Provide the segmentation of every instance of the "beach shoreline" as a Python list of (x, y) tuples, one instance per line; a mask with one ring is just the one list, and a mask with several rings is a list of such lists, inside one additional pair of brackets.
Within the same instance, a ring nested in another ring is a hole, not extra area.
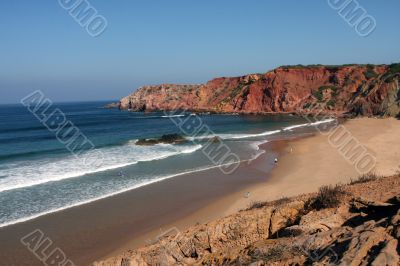
[[(181, 175), (96, 201), (41, 216), (34, 219), (0, 228), (0, 261), (10, 265), (16, 264), (41, 265), (40, 261), (21, 244), (20, 239), (38, 228), (77, 265), (91, 265), (93, 261), (110, 256), (131, 247), (133, 242), (135, 247), (146, 245), (149, 239), (154, 239), (161, 230), (168, 230), (168, 225), (174, 226), (179, 224), (181, 229), (196, 223), (203, 223), (220, 218), (227, 204), (233, 203), (234, 199), (226, 203), (229, 195), (233, 195), (245, 187), (262, 182), (266, 177), (271, 168), (263, 169), (256, 169), (244, 161), (232, 175), (225, 175), (218, 168), (187, 174)], [(268, 156), (270, 163), (269, 167), (273, 167), (273, 159), (278, 148), (273, 141), (266, 144), (271, 152), (260, 157)], [(214, 203), (223, 198), (225, 203), (215, 204)], [(199, 211), (206, 207), (205, 212)], [(245, 180), (242, 176), (248, 176)]]
[[(261, 145), (260, 148), (269, 151), (261, 155), (250, 163), (242, 163), (236, 172), (230, 176), (224, 175), (216, 169), (194, 174), (180, 176), (94, 202), (47, 215), (22, 223), (0, 228), (0, 260), (9, 265), (18, 264), (41, 265), (41, 262), (20, 243), (19, 239), (36, 229), (42, 230), (76, 265), (88, 265), (156, 241), (157, 237), (174, 228), (183, 231), (198, 223), (207, 223), (247, 208), (254, 202), (267, 201), (316, 191), (322, 185), (346, 183), (359, 175), (353, 165), (349, 164), (335, 148), (330, 145), (326, 135), (314, 134), (310, 136), (288, 140), (274, 140)], [(377, 157), (376, 169), (379, 174), (388, 175), (399, 171), (400, 145), (397, 140), (400, 133), (400, 125), (399, 120), (362, 118), (346, 121), (344, 126)], [(273, 164), (276, 157), (280, 158), (278, 164)]]
[[(352, 163), (342, 156), (339, 150), (329, 142), (330, 135), (325, 132), (325, 134), (312, 134), (308, 136), (286, 140), (278, 140), (274, 141), (275, 148), (278, 152), (279, 161), (277, 166), (270, 173), (266, 181), (248, 186), (208, 205), (186, 217), (164, 227), (168, 229), (176, 228), (182, 231), (195, 224), (196, 217), (205, 217), (205, 213), (215, 213), (217, 209), (225, 209), (222, 213), (214, 217), (214, 220), (234, 214), (249, 207), (256, 202), (270, 201), (285, 197), (290, 197), (315, 192), (322, 186), (326, 185), (347, 184), (361, 175)], [(400, 152), (400, 144), (395, 142), (397, 134), (400, 134), (400, 122), (391, 118), (384, 119), (358, 118), (343, 122), (343, 126), (370, 152), (376, 156), (377, 163), (373, 171), (380, 175), (390, 176), (400, 171)], [(125, 251), (141, 247), (134, 240), (130, 243), (100, 259), (101, 260), (121, 254)], [(271, 163), (271, 158), (267, 159), (262, 155), (252, 162), (254, 168), (262, 169), (264, 163)], [(154, 231), (147, 234), (142, 238), (156, 240), (155, 236), (159, 235), (161, 231)], [(260, 145), (260, 149), (268, 150), (270, 143)], [(243, 196), (248, 192), (251, 194), (248, 198)], [(394, 148), (389, 151), (388, 146)]]

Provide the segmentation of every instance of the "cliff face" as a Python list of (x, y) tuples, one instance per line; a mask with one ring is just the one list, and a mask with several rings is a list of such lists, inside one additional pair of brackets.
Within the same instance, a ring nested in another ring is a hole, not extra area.
[(349, 112), (364, 115), (386, 115), (395, 116), (400, 113), (400, 99), (399, 86), (400, 64), (394, 64), (389, 66), (385, 65), (374, 66), (370, 65), (324, 66), (284, 66), (263, 74), (253, 74), (241, 77), (225, 78), (217, 78), (201, 85), (182, 85), (166, 84), (154, 86), (144, 86), (120, 101), (119, 105), (120, 109), (129, 109), (133, 111), (148, 111), (186, 109), (192, 111), (234, 112), (243, 113), (317, 112), (321, 110), (325, 112), (340, 113)]

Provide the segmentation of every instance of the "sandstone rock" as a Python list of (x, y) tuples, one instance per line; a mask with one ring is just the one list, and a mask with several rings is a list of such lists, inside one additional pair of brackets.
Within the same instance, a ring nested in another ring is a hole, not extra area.
[(393, 236), (399, 240), (400, 240), (400, 208), (395, 215), (391, 218), (390, 223), (393, 227)]
[(344, 217), (339, 213), (334, 210), (330, 209), (325, 209), (318, 212), (311, 212), (301, 217), (299, 224), (299, 228), (305, 233), (309, 234), (313, 234), (318, 232), (331, 230), (331, 229), (340, 227), (345, 221)]
[(361, 265), (363, 262), (368, 261), (368, 254), (373, 247), (378, 246), (382, 242), (387, 241), (392, 239), (387, 233), (386, 235), (385, 229), (381, 227), (373, 227), (371, 228), (370, 224), (365, 224), (356, 229), (352, 239), (349, 244), (348, 249), (344, 252), (343, 257), (340, 262), (340, 265), (344, 265), (355, 266)]
[(103, 107), (109, 109), (118, 108), (119, 107), (119, 103), (111, 103), (106, 105)]
[(273, 212), (271, 218), (270, 234), (272, 235), (276, 234), (280, 230), (294, 223), (294, 222), (298, 217), (299, 212), (304, 209), (304, 202), (302, 201), (295, 201), (283, 206), (276, 208)]
[(398, 209), (397, 213), (392, 217), (390, 223), (395, 226), (400, 225), (400, 209)]
[(368, 66), (360, 65), (334, 67), (324, 66), (293, 66), (281, 67), (264, 74), (254, 74), (241, 77), (225, 78), (217, 78), (204, 84), (196, 85), (183, 85), (165, 84), (154, 86), (144, 86), (128, 96), (120, 100), (119, 105), (120, 109), (127, 109), (137, 111), (176, 110), (181, 109), (206, 112), (271, 113), (287, 112), (296, 113), (318, 113), (322, 111), (326, 113), (339, 114), (348, 112), (358, 115), (387, 115), (396, 116), (400, 111), (400, 103), (397, 97), (399, 90), (398, 83), (399, 75), (392, 75), (392, 79), (386, 79), (390, 72), (390, 66), (378, 66), (373, 69), (378, 76), (371, 78), (365, 77), (364, 73), (368, 70)]
[(393, 266), (398, 266), (400, 260), (398, 252), (397, 254), (397, 249), (398, 241), (394, 239), (390, 239), (384, 243), (384, 247), (374, 259), (371, 264), (373, 266), (380, 266), (384, 265)]
[(393, 204), (376, 201), (369, 200), (365, 198), (359, 197), (354, 199), (353, 200), (353, 204), (354, 204), (356, 208), (366, 207), (373, 208), (386, 207), (393, 206)]

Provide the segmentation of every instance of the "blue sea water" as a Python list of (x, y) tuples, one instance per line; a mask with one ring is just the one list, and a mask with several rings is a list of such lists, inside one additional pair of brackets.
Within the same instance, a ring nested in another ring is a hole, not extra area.
[[(181, 144), (160, 144), (152, 146), (138, 146), (134, 143), (141, 138), (151, 138), (174, 133), (182, 134), (181, 130), (175, 125), (168, 114), (160, 113), (147, 113), (120, 111), (116, 109), (104, 109), (105, 102), (88, 102), (84, 103), (65, 103), (55, 104), (54, 108), (59, 108), (66, 116), (94, 145), (96, 151), (103, 156), (101, 165), (82, 164), (82, 159), (74, 155), (56, 137), (55, 133), (50, 131), (31, 113), (23, 105), (0, 105), (0, 227), (35, 218), (44, 214), (86, 203), (182, 174), (205, 170), (217, 166), (205, 156), (202, 149), (209, 139), (196, 139), (192, 136), (186, 136), (189, 141)], [(196, 117), (188, 113), (183, 115), (182, 119), (200, 119), (202, 123), (214, 131), (240, 160), (251, 160), (264, 151), (259, 149), (259, 145), (269, 140), (309, 131), (312, 127), (307, 120), (301, 117), (286, 115), (261, 116), (255, 115), (203, 115)], [(90, 148), (82, 154), (93, 152)]]

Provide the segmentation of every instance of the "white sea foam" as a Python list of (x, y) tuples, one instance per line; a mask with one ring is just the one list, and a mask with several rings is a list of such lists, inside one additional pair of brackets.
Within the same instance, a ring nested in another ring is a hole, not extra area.
[(267, 136), (279, 133), (282, 131), (280, 130), (275, 130), (273, 131), (266, 131), (261, 133), (251, 134), (223, 134), (217, 135), (222, 139), (228, 140), (231, 139), (243, 139), (260, 137)]
[(182, 114), (179, 115), (151, 115), (145, 116), (147, 115), (143, 116), (134, 116), (131, 118), (136, 119), (142, 119), (159, 118), (166, 118), (183, 117), (188, 115)]
[(31, 161), (20, 162), (12, 167), (1, 171), (1, 175), (4, 176), (0, 181), (0, 192), (10, 190), (38, 185), (49, 182), (58, 181), (70, 178), (74, 178), (88, 174), (119, 168), (140, 162), (164, 159), (168, 157), (184, 153), (184, 154), (191, 153), (201, 148), (201, 145), (180, 145), (160, 144), (152, 146), (140, 146), (134, 145), (132, 140), (125, 145), (121, 146), (99, 149), (105, 158), (100, 168), (93, 165), (86, 165), (82, 163), (82, 158), (78, 158), (71, 155), (65, 158), (37, 160), (33, 162)]
[[(164, 176), (157, 176), (150, 179), (146, 179), (142, 180), (138, 183), (129, 186), (109, 193), (105, 193), (104, 195), (95, 197), (77, 202), (57, 208), (55, 208), (40, 212), (36, 214), (30, 215), (2, 223), (0, 223), (0, 228), (28, 221), (45, 215), (65, 210), (70, 208), (75, 207), (93, 202), (99, 200), (118, 195), (119, 194), (149, 185), (166, 180), (172, 178), (184, 175), (215, 169), (222, 166), (227, 166), (233, 163), (227, 163), (229, 164), (217, 165), (188, 170), (175, 174), (168, 175)], [(267, 151), (260, 149), (260, 145), (268, 142), (266, 139), (261, 141), (244, 141), (249, 144), (255, 152), (249, 159), (245, 160), (241, 160), (240, 162), (251, 162)], [(189, 153), (195, 151), (202, 146), (197, 145), (190, 149), (186, 149), (181, 153)]]
[[(54, 181), (81, 176), (86, 174), (98, 172), (121, 167), (137, 163), (141, 161), (159, 160), (174, 155), (191, 153), (201, 148), (201, 145), (180, 145), (176, 146), (167, 144), (162, 144), (149, 147), (136, 146), (133, 140), (122, 146), (116, 147), (103, 148), (106, 160), (104, 166), (97, 169), (83, 168), (78, 159), (72, 156), (67, 158), (50, 161), (37, 161), (35, 166), (31, 162), (27, 162), (15, 165), (12, 168), (0, 170), (1, 175), (5, 176), (0, 181), (0, 192), (13, 189), (27, 187)], [(2, 227), (26, 221), (51, 213), (92, 202), (101, 199), (109, 197), (131, 190), (178, 176), (212, 169), (221, 166), (211, 166), (199, 169), (188, 170), (180, 173), (169, 175), (152, 177), (110, 192), (106, 192), (100, 196), (79, 200), (68, 205), (51, 209), (2, 223), (0, 225)], [(301, 127), (312, 126), (337, 121), (334, 119), (327, 119), (318, 122), (295, 125), (286, 127), (281, 130), (267, 131), (254, 134), (224, 134), (218, 135), (223, 139), (248, 139), (271, 135)], [(265, 152), (259, 148), (261, 144), (267, 142), (265, 139), (261, 141), (253, 141), (249, 144), (255, 152), (248, 161), (252, 161)]]
[(249, 134), (221, 134), (209, 135), (197, 137), (192, 137), (188, 139), (193, 140), (203, 140), (210, 139), (214, 137), (218, 137), (224, 140), (241, 139), (255, 138), (260, 137), (276, 134), (282, 131), (280, 130), (276, 130), (272, 131), (266, 131), (261, 133)]
[(175, 177), (193, 173), (200, 172), (217, 168), (222, 166), (226, 166), (231, 164), (238, 163), (237, 162), (225, 164), (218, 165), (185, 171), (180, 173), (164, 176), (160, 176), (145, 180), (132, 186), (109, 193), (107, 193), (101, 196), (89, 199), (71, 204), (58, 208), (51, 209), (49, 210), (32, 215), (6, 222), (0, 224), (0, 228), (3, 227), (27, 221), (52, 213), (57, 212), (74, 207), (82, 205), (96, 201), (102, 199), (110, 197), (132, 190), (168, 179)]
[(182, 114), (180, 115), (165, 115), (160, 117), (165, 118), (170, 118), (179, 117), (183, 117), (186, 115)]
[(318, 122), (300, 124), (286, 127), (281, 130), (265, 131), (265, 132), (250, 134), (219, 134), (203, 136), (189, 138), (189, 139), (194, 140), (200, 140), (209, 139), (217, 136), (224, 140), (237, 139), (244, 139), (255, 138), (272, 135), (277, 134), (283, 131), (290, 131), (297, 128), (312, 126), (315, 126), (320, 124), (329, 123), (336, 121), (336, 119), (324, 119), (326, 120), (316, 121)]
[(260, 141), (255, 141), (250, 144), (253, 148), (255, 150), (255, 154), (247, 161), (251, 162), (256, 159), (263, 154), (266, 153), (266, 150), (260, 149), (260, 147), (261, 145), (269, 142), (270, 141), (264, 140)]
[(330, 119), (327, 119), (311, 123), (308, 123), (296, 125), (290, 126), (283, 128), (283, 131), (290, 131), (294, 129), (303, 127), (314, 126), (326, 123), (330, 123), (336, 121), (336, 119), (332, 119), (334, 118)]

